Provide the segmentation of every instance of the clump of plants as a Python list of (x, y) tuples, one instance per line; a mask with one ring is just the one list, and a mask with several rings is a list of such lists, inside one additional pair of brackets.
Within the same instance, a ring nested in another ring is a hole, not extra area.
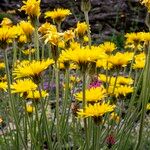
[[(91, 4), (90, 0), (81, 0), (81, 9), (85, 16), (85, 22), (78, 22), (74, 28), (63, 31), (61, 27), (62, 23), (71, 13), (69, 9), (59, 8), (45, 12), (45, 23), (41, 24), (38, 19), (41, 14), (40, 5), (40, 0), (28, 0), (23, 2), (23, 6), (19, 9), (27, 14), (27, 20), (20, 20), (15, 26), (10, 19), (4, 18), (1, 23), (0, 32), (0, 47), (3, 57), (0, 61), (0, 108), (0, 149), (36, 149), (85, 149), (87, 150), (91, 149), (95, 150), (104, 149), (131, 149), (140, 150), (148, 145), (147, 138), (149, 131), (148, 120), (148, 116), (150, 108), (149, 100), (150, 98), (150, 88), (149, 84), (150, 78), (150, 48), (149, 50), (150, 32), (125, 33), (124, 48), (118, 51), (116, 44), (111, 41), (107, 41), (97, 44), (91, 44), (91, 35), (88, 14), (91, 8)], [(149, 11), (149, 2), (144, 0), (140, 2), (145, 5)]]

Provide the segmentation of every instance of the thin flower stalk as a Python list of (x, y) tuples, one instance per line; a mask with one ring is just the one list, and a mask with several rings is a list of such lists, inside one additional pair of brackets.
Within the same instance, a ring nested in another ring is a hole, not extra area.
[(138, 150), (142, 148), (143, 131), (144, 125), (144, 121), (146, 110), (146, 106), (148, 102), (149, 98), (149, 94), (150, 90), (149, 84), (150, 83), (146, 82), (150, 80), (150, 75), (149, 77), (150, 71), (150, 46), (149, 44), (147, 57), (146, 62), (146, 64), (144, 69), (143, 80), (142, 91), (140, 97), (141, 102), (142, 106), (142, 108), (140, 120), (140, 126), (138, 140), (137, 144), (135, 149)]

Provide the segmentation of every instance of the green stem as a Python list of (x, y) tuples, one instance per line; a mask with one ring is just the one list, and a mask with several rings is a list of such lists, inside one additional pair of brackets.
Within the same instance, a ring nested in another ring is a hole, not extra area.
[(87, 26), (87, 30), (88, 38), (88, 43), (90, 49), (91, 47), (91, 40), (90, 27), (89, 20), (88, 11), (84, 11), (85, 18)]
[(55, 78), (56, 92), (56, 112), (57, 126), (57, 137), (59, 148), (60, 149), (61, 149), (60, 142), (60, 126), (59, 122), (60, 118), (59, 111), (59, 73), (58, 62), (56, 59), (55, 64)]
[[(83, 74), (82, 79), (83, 77), (82, 82), (83, 82), (82, 85), (83, 83), (82, 87), (83, 99), (82, 103), (83, 111), (85, 111), (86, 103), (86, 73), (87, 72), (83, 71)], [(87, 120), (88, 119), (84, 118), (84, 125), (85, 133), (86, 137), (85, 135), (86, 141), (86, 148), (89, 148), (89, 138), (88, 131)]]
[(15, 64), (16, 63), (17, 57), (17, 44), (15, 40), (13, 42), (13, 69)]
[(142, 139), (143, 135), (144, 121), (146, 110), (146, 106), (149, 99), (149, 93), (150, 91), (149, 82), (146, 82), (150, 80), (150, 75), (149, 77), (150, 69), (150, 44), (148, 48), (148, 53), (146, 58), (146, 62), (144, 70), (143, 80), (142, 91), (140, 97), (141, 102), (142, 106), (141, 116), (140, 121), (140, 126), (138, 140), (137, 144), (135, 149), (137, 150), (142, 149)]
[(35, 25), (34, 38), (34, 47), (36, 51), (36, 60), (40, 60), (40, 56), (39, 47), (39, 41), (38, 28), (38, 20), (35, 21)]
[(10, 88), (11, 83), (10, 72), (8, 62), (7, 54), (7, 50), (8, 49), (4, 50), (4, 54), (5, 68), (7, 80), (8, 88), (9, 100), (10, 110), (12, 118), (14, 118), (15, 123), (16, 127), (16, 130), (19, 135), (19, 136), (21, 139), (23, 145), (25, 149), (26, 150), (27, 150), (27, 147), (25, 141), (24, 141), (21, 133), (20, 130), (19, 124), (17, 119), (18, 117), (16, 116), (18, 116), (16, 112), (14, 100), (12, 97), (11, 92), (11, 86)]

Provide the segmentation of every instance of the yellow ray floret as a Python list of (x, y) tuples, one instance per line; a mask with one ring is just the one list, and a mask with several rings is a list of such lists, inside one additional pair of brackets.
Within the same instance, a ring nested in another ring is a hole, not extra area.
[(38, 0), (26, 0), (28, 1), (23, 1), (24, 5), (22, 6), (20, 10), (26, 11), (24, 12), (31, 17), (39, 17), (40, 15), (40, 2), (42, 1)]
[(26, 79), (22, 80), (16, 80), (13, 84), (12, 82), (11, 88), (11, 92), (14, 93), (22, 93), (35, 90), (37, 87), (37, 85), (30, 79)]
[[(95, 88), (91, 88), (86, 90), (85, 93), (85, 100), (88, 102), (96, 102), (102, 100), (106, 97), (106, 90), (102, 87), (97, 87)], [(83, 92), (80, 92), (75, 94), (75, 98), (80, 101), (84, 100), (83, 99)]]
[(64, 21), (64, 20), (67, 16), (71, 14), (70, 10), (69, 9), (58, 8), (58, 9), (53, 10), (55, 11), (47, 11), (45, 14), (45, 18), (49, 18), (49, 17), (55, 21), (56, 23), (60, 23), (60, 22)]
[(114, 110), (116, 106), (114, 105), (110, 105), (109, 103), (105, 103), (99, 104), (100, 103), (96, 103), (93, 105), (89, 104), (89, 106), (86, 106), (84, 110), (83, 109), (79, 109), (78, 113), (77, 111), (79, 117), (85, 118), (88, 117), (100, 117), (107, 113), (114, 111)]
[(46, 59), (48, 60), (37, 61), (33, 60), (32, 62), (24, 62), (24, 61), (18, 65), (17, 66), (14, 70), (13, 72), (13, 76), (15, 76), (15, 78), (29, 77), (33, 77), (33, 78), (38, 76), (52, 64), (53, 64), (53, 60), (51, 59)]
[(40, 96), (40, 92), (36, 90), (37, 91), (29, 91), (27, 94), (26, 98), (33, 99), (37, 99), (44, 98), (48, 96), (48, 93), (45, 91), (41, 91), (41, 95)]

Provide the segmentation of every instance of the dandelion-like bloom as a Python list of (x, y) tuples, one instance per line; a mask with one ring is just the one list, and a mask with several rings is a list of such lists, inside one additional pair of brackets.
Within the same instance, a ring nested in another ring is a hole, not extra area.
[(45, 18), (49, 18), (49, 17), (55, 21), (56, 23), (60, 23), (65, 20), (66, 17), (71, 14), (70, 10), (69, 9), (65, 9), (59, 8), (57, 9), (56, 9), (53, 11), (49, 11), (45, 12)]
[(35, 111), (35, 107), (31, 104), (26, 104), (26, 108), (25, 108), (28, 113), (30, 114), (34, 112)]
[(98, 117), (102, 117), (104, 114), (114, 111), (114, 110), (116, 106), (114, 105), (110, 105), (109, 103), (105, 103), (99, 104), (100, 103), (96, 103), (93, 105), (90, 104), (84, 108), (84, 111), (83, 109), (79, 109), (77, 113), (79, 117), (85, 118), (88, 117), (95, 117), (93, 118)]
[(0, 69), (6, 68), (5, 67), (5, 63), (1, 62), (0, 63)]
[(29, 38), (30, 38), (30, 37), (33, 33), (34, 32), (34, 28), (31, 24), (30, 22), (26, 21), (21, 21), (19, 24), (23, 31), (25, 35)]
[(143, 69), (145, 65), (145, 62), (146, 58), (145, 53), (141, 53), (137, 55), (135, 55), (135, 63), (133, 64), (133, 68), (136, 69)]
[(0, 82), (0, 91), (1, 89), (5, 91), (6, 91), (8, 87), (7, 82)]
[(28, 1), (23, 1), (24, 4), (21, 8), (21, 10), (25, 11), (25, 13), (31, 17), (39, 17), (40, 15), (40, 2), (42, 1), (38, 0), (26, 0)]
[[(102, 87), (97, 87), (95, 88), (91, 88), (86, 90), (85, 93), (85, 100), (88, 102), (97, 102), (104, 99), (106, 96), (106, 90)], [(83, 92), (78, 92), (80, 93), (77, 93), (73, 96), (75, 96), (75, 100), (76, 99), (79, 101), (83, 101)]]
[(57, 32), (57, 30), (56, 26), (51, 24), (47, 22), (43, 24), (39, 27), (38, 31), (43, 35), (47, 34), (49, 31), (53, 32)]
[(93, 49), (89, 49), (89, 47), (84, 47), (80, 48), (76, 47), (78, 48), (74, 48), (74, 50), (70, 49), (62, 52), (62, 55), (59, 57), (62, 57), (65, 61), (69, 60), (67, 61), (73, 61), (74, 63), (78, 63), (77, 64), (80, 68), (81, 70), (84, 66), (85, 70), (87, 68), (89, 63), (94, 62), (96, 63), (97, 60), (100, 59), (104, 58), (106, 56), (104, 52), (100, 52), (99, 50), (92, 48)]
[(112, 66), (121, 67), (125, 67), (129, 62), (130, 61), (131, 61), (133, 57), (133, 53), (127, 53), (129, 52), (123, 53), (118, 52), (114, 55), (112, 55), (108, 58), (108, 62), (112, 63), (114, 65)]
[(13, 25), (12, 21), (8, 18), (3, 18), (3, 19), (0, 25), (3, 26), (8, 26), (9, 27)]
[(46, 59), (48, 60), (37, 61), (33, 60), (32, 62), (23, 62), (18, 65), (16, 65), (18, 66), (14, 69), (13, 74), (17, 80), (17, 78), (28, 77), (32, 77), (34, 79), (40, 76), (41, 73), (45, 70), (52, 64), (53, 64), (53, 60), (51, 59)]
[(48, 96), (48, 93), (47, 92), (42, 90), (41, 92), (41, 96), (40, 93), (40, 92), (36, 90), (37, 91), (29, 91), (27, 94), (26, 98), (29, 99), (37, 99), (35, 100), (42, 98), (44, 98)]
[(12, 39), (15, 38), (15, 34), (13, 30), (11, 30), (13, 29), (8, 27), (4, 26), (6, 27), (1, 27), (0, 30), (0, 47), (6, 46), (6, 44), (12, 42)]
[(117, 48), (115, 44), (112, 42), (104, 42), (104, 43), (99, 45), (99, 47), (107, 53), (109, 54), (110, 53), (116, 49)]
[(138, 45), (142, 40), (143, 42), (143, 32), (139, 32), (135, 33), (134, 32), (132, 33), (128, 33), (125, 35), (126, 39), (126, 44), (131, 44)]
[(115, 96), (115, 97), (124, 96), (124, 97), (133, 92), (133, 87), (126, 85), (119, 85), (121, 86), (116, 86), (114, 92), (114, 94), (113, 92), (114, 86), (109, 86), (108, 93), (112, 94), (112, 92)]
[(84, 22), (80, 23), (79, 21), (77, 24), (77, 28), (75, 29), (75, 33), (76, 33), (78, 37), (82, 38), (86, 33), (88, 29), (88, 27), (86, 23)]
[(12, 83), (11, 88), (11, 92), (14, 93), (25, 93), (26, 92), (35, 90), (37, 87), (37, 85), (30, 79), (25, 79), (23, 80), (16, 80), (16, 81)]
[(140, 0), (141, 4), (142, 4), (146, 7), (147, 7), (149, 13), (150, 11), (150, 0)]

